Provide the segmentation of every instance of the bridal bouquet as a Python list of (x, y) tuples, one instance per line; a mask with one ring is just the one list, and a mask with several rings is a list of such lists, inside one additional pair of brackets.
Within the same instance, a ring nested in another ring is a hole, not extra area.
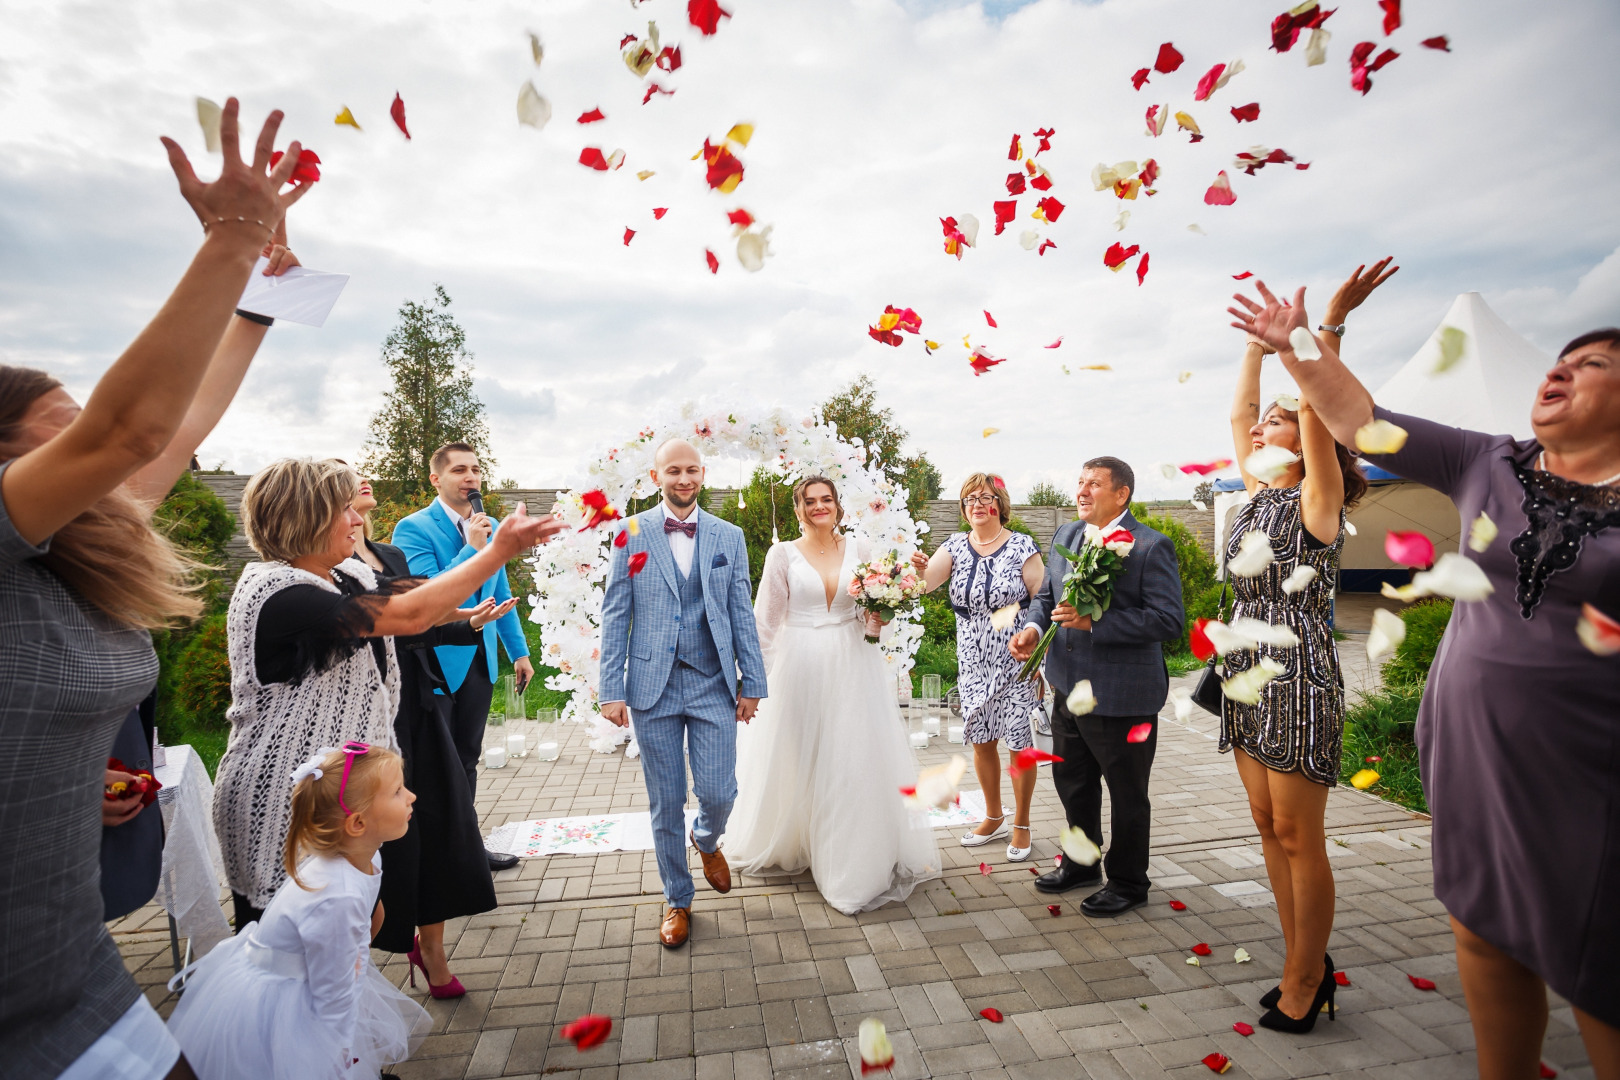
[[(1131, 532), (1121, 528), (1105, 536), (1096, 525), (1087, 524), (1080, 550), (1072, 552), (1060, 545), (1054, 545), (1056, 551), (1072, 565), (1063, 582), (1062, 602), (1069, 604), (1082, 616), (1089, 616), (1094, 620), (1099, 619), (1111, 604), (1113, 585), (1124, 571), (1124, 561), (1135, 545)], [(1040, 639), (1033, 652), (1020, 671), (1019, 679), (1027, 679), (1036, 675), (1059, 626), (1054, 620)]]
[(902, 560), (897, 551), (892, 550), (884, 556), (858, 565), (848, 586), (848, 593), (858, 606), (869, 612), (865, 640), (870, 643), (878, 643), (879, 637), (874, 622), (892, 620), (896, 614), (910, 609), (918, 603), (924, 591), (923, 583), (909, 560)]

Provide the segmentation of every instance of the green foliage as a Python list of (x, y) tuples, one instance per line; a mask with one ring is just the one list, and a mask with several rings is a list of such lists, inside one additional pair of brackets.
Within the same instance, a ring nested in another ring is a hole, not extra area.
[(950, 603), (947, 585), (924, 595), (921, 603), (922, 615), (921, 621), (924, 631), (924, 641), (939, 644), (954, 642), (956, 633), (955, 612)]
[(914, 696), (921, 694), (921, 676), (928, 674), (937, 674), (941, 677), (942, 692), (948, 694), (959, 680), (959, 669), (956, 644), (954, 639), (943, 642), (924, 640), (919, 645), (911, 675)]
[(1413, 688), (1421, 692), (1453, 610), (1453, 601), (1442, 598), (1433, 598), (1420, 601), (1405, 609), (1401, 616), (1408, 632), (1393, 657), (1384, 664), (1382, 672), (1386, 686)]
[(472, 355), (465, 347), (465, 333), (450, 312), (451, 299), (442, 285), (434, 285), (434, 298), (422, 305), (408, 299), (399, 311), (400, 321), (384, 341), (382, 357), (393, 382), (382, 407), (372, 418), (363, 470), (373, 479), (381, 498), (404, 499), (432, 493), (427, 481), (432, 452), (447, 441), (464, 441), (478, 448), (482, 469), (492, 474), (496, 462), (489, 454), (489, 439), (483, 405), (473, 392)]
[(153, 511), (153, 522), (176, 546), (206, 567), (197, 573), (203, 586), (202, 594), (208, 612), (222, 611), (228, 600), (231, 583), (225, 571), (227, 545), (237, 525), (222, 499), (189, 472), (183, 472), (169, 494)]
[(231, 675), (226, 634), (226, 615), (214, 615), (203, 620), (190, 635), (176, 658), (175, 683), (175, 704), (191, 718), (196, 726), (225, 730), (228, 726), (225, 715), (231, 703)]
[(747, 548), (752, 592), (756, 593), (763, 571), (765, 558), (772, 543), (773, 527), (781, 540), (786, 541), (798, 538), (801, 532), (792, 501), (792, 486), (784, 483), (766, 468), (757, 469), (741, 492), (742, 507), (737, 496), (728, 496), (715, 515), (738, 526), (743, 531)]
[[(1340, 782), (1348, 783), (1353, 774), (1366, 767), (1374, 768), (1381, 776), (1371, 792), (1416, 812), (1427, 813), (1428, 809), (1419, 771), (1414, 729), (1422, 694), (1421, 687), (1388, 686), (1363, 696), (1346, 710)], [(1381, 758), (1377, 763), (1367, 763), (1368, 756)]]
[(877, 465), (887, 477), (907, 492), (907, 508), (913, 518), (920, 518), (924, 503), (939, 496), (942, 485), (940, 473), (923, 452), (907, 457), (902, 450), (909, 434), (895, 423), (892, 410), (878, 407), (875, 387), (870, 377), (863, 374), (843, 390), (819, 405), (818, 410), (823, 421), (834, 426), (846, 442), (859, 438), (868, 453), (870, 462)]
[(1032, 487), (1025, 501), (1025, 505), (1062, 507), (1071, 505), (1072, 500), (1049, 482), (1041, 481)]

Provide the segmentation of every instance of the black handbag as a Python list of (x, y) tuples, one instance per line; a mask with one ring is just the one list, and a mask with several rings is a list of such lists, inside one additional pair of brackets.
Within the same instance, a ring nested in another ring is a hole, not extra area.
[[(1222, 715), (1222, 681), (1216, 669), (1221, 659), (1218, 654), (1211, 656), (1191, 696), (1191, 700), (1200, 707), (1218, 717)], [(1222, 591), (1218, 605), (1217, 617), (1224, 621), (1227, 587), (1227, 583), (1223, 580)]]

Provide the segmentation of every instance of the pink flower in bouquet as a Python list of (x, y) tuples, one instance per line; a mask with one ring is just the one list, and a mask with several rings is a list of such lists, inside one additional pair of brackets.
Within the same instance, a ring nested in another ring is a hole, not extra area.
[(901, 587), (908, 591), (917, 587), (917, 578), (912, 574), (907, 574), (901, 580)]
[(849, 595), (853, 598), (859, 598), (862, 592), (862, 583), (857, 579), (852, 579), (847, 590)]

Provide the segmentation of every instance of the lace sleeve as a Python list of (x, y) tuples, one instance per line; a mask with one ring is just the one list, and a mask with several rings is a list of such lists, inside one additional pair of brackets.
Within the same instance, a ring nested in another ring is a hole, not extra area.
[(790, 601), (788, 568), (790, 556), (786, 544), (778, 543), (770, 548), (767, 554), (754, 606), (756, 626), (767, 677), (773, 664), (775, 640), (787, 616)]

